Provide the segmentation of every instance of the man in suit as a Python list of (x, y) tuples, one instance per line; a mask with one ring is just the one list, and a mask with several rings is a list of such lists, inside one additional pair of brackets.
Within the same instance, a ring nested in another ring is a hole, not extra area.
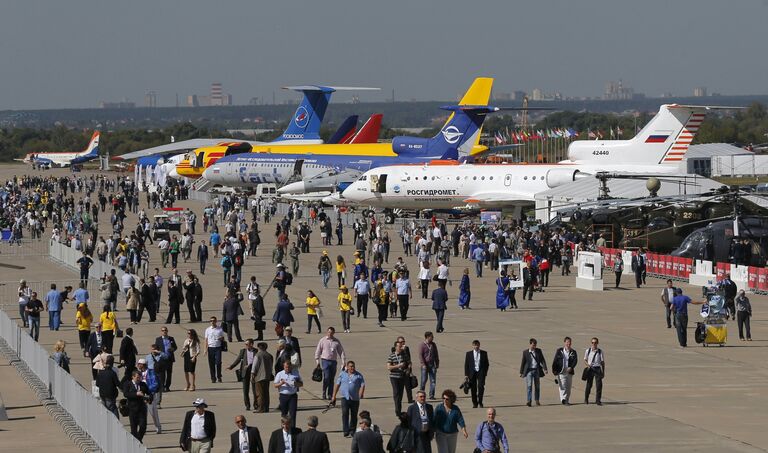
[(299, 434), (297, 438), (296, 453), (330, 453), (329, 441), (326, 433), (321, 432), (317, 430), (318, 423), (318, 417), (313, 415), (308, 417), (307, 422), (307, 430)]
[(127, 405), (129, 412), (129, 417), (131, 433), (137, 440), (142, 441), (146, 432), (147, 424), (147, 403), (151, 398), (147, 384), (142, 381), (142, 375), (140, 371), (134, 369), (131, 374), (131, 379), (126, 381), (123, 387), (123, 392), (127, 400)]
[(668, 279), (665, 288), (663, 288), (661, 295), (661, 300), (665, 308), (665, 313), (667, 328), (672, 328), (671, 315), (671, 304), (675, 294), (675, 288), (671, 279)]
[(133, 328), (127, 328), (124, 336), (121, 342), (119, 353), (120, 364), (125, 368), (124, 380), (127, 380), (131, 378), (133, 370), (136, 370), (136, 356), (138, 352), (132, 337), (133, 333)]
[[(361, 430), (355, 433), (352, 441), (351, 452), (354, 453), (384, 453), (382, 436), (380, 434), (371, 429), (371, 420), (363, 417), (360, 421), (360, 426)], [(420, 452), (432, 450), (416, 450)]]
[(302, 362), (301, 351), (298, 337), (293, 336), (293, 329), (290, 325), (284, 329), (284, 335), (282, 338), (286, 341), (286, 346), (290, 346), (292, 353), (298, 354), (298, 363), (294, 364), (294, 368), (300, 368)]
[(472, 343), (473, 349), (467, 352), (465, 356), (464, 368), (465, 378), (465, 385), (468, 385), (471, 393), (473, 408), (483, 407), (483, 398), (485, 387), (485, 382), (489, 367), (489, 362), (487, 352), (480, 349), (480, 341), (475, 339)]
[(235, 416), (235, 423), (237, 427), (237, 430), (231, 434), (231, 445), (229, 453), (264, 453), (263, 446), (259, 430), (255, 427), (246, 426), (246, 418), (242, 415)]
[(274, 377), (273, 372), (273, 358), (271, 354), (267, 352), (267, 343), (260, 341), (257, 345), (257, 351), (253, 361), (252, 367), (248, 370), (251, 374), (250, 380), (254, 396), (254, 410), (258, 413), (265, 413), (269, 411), (269, 385)]
[[(426, 403), (426, 393), (423, 391), (418, 391), (416, 401), (408, 407), (407, 413), (412, 427), (416, 433), (416, 453), (431, 453), (431, 442), (434, 436), (433, 423), (434, 425), (434, 413), (432, 405)], [(376, 450), (368, 450), (373, 453)]]
[(99, 390), (99, 396), (101, 399), (104, 406), (117, 417), (119, 418), (119, 415), (116, 402), (119, 395), (118, 390), (120, 387), (120, 383), (116, 373), (113, 368), (114, 361), (114, 357), (110, 355), (106, 358), (105, 369), (99, 370), (95, 380), (95, 384)]
[[(251, 384), (251, 372), (254, 359), (257, 353), (256, 349), (253, 346), (253, 340), (249, 338), (245, 342), (245, 347), (239, 352), (238, 356), (232, 364), (228, 368), (229, 371), (239, 365), (238, 371), (242, 381), (244, 402), (246, 410), (250, 410), (251, 408), (250, 400)], [(256, 399), (254, 394), (254, 404), (255, 406)]]
[[(286, 451), (295, 452), (297, 451), (297, 436), (301, 433), (301, 429), (292, 426), (292, 421), (289, 416), (281, 417), (281, 428), (272, 432), (268, 446), (268, 450), (267, 453), (285, 453)], [(290, 447), (290, 450), (289, 450), (285, 447)]]
[(638, 251), (633, 254), (631, 262), (631, 268), (635, 275), (636, 288), (639, 288), (643, 282), (643, 276), (646, 269), (646, 265), (642, 247)]
[(164, 392), (169, 392), (170, 390), (172, 375), (172, 371), (175, 360), (175, 351), (178, 349), (174, 337), (168, 335), (168, 330), (166, 326), (161, 327), (161, 336), (156, 338), (155, 343), (158, 347), (159, 351), (163, 354), (166, 360), (167, 366), (164, 371), (165, 377), (164, 382), (160, 382)]
[[(102, 330), (100, 322), (96, 327), (96, 330), (90, 333), (88, 340), (86, 341), (85, 352), (85, 356), (91, 359), (91, 360), (100, 354), (102, 349), (103, 343)], [(92, 368), (92, 379), (96, 379), (97, 370)]]
[(216, 425), (214, 413), (206, 410), (207, 405), (204, 399), (199, 398), (194, 401), (193, 405), (195, 409), (187, 412), (182, 427), (179, 444), (183, 451), (189, 451), (193, 453), (210, 453), (213, 447), (216, 434)]
[(529, 348), (523, 351), (520, 368), (520, 377), (525, 379), (527, 391), (527, 406), (532, 407), (532, 391), (535, 387), (535, 396), (536, 405), (540, 407), (540, 378), (546, 374), (547, 368), (543, 353), (537, 346), (537, 340), (532, 337), (529, 341)]
[(564, 346), (556, 351), (552, 364), (553, 374), (557, 377), (556, 382), (558, 383), (561, 402), (564, 405), (570, 405), (569, 400), (571, 392), (572, 382), (574, 371), (578, 361), (578, 355), (571, 347), (572, 341), (570, 337), (564, 337)]

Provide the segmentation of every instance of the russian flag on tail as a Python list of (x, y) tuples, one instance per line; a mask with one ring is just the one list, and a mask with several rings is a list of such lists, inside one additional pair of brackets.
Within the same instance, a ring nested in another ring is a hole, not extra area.
[(663, 143), (668, 139), (669, 135), (668, 134), (666, 135), (651, 135), (646, 139), (645, 143)]

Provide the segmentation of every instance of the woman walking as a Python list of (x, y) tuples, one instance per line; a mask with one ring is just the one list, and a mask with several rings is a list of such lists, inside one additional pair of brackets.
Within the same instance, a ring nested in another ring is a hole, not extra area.
[(430, 275), (430, 264), (428, 260), (426, 260), (420, 263), (419, 278), (422, 295), (422, 299), (427, 299), (429, 296), (428, 287), (429, 289)]
[(336, 269), (338, 281), (338, 287), (341, 288), (345, 284), (346, 270), (346, 265), (344, 259), (341, 255), (337, 255)]
[(459, 307), (463, 310), (470, 308), (471, 296), (470, 282), (469, 273), (469, 268), (464, 268), (463, 275), (459, 287), (459, 291), (458, 303)]
[(438, 453), (455, 453), (456, 449), (458, 432), (461, 431), (465, 439), (469, 438), (461, 410), (455, 404), (457, 398), (455, 392), (449, 389), (443, 392), (442, 397), (443, 403), (437, 405), (434, 412), (435, 439)]
[(76, 315), (76, 325), (78, 332), (80, 346), (83, 354), (85, 354), (87, 342), (91, 333), (90, 328), (93, 321), (93, 316), (85, 302), (78, 304)]
[(116, 317), (109, 304), (105, 304), (99, 322), (102, 327), (102, 339), (103, 345), (108, 353), (112, 354), (114, 340), (118, 327), (118, 323)]
[(29, 328), (28, 315), (26, 308), (27, 304), (31, 298), (32, 293), (31, 289), (27, 284), (25, 279), (20, 280), (20, 285), (18, 289), (18, 293), (19, 299), (18, 298), (19, 310), (20, 316), (23, 322), (23, 328)]
[(621, 253), (617, 253), (613, 265), (613, 270), (615, 274), (615, 288), (619, 288), (620, 283), (622, 275), (624, 269), (624, 265)]
[(200, 352), (200, 343), (198, 335), (194, 328), (187, 331), (187, 337), (183, 343), (182, 354), (184, 361), (184, 370), (186, 385), (185, 391), (195, 391), (195, 380), (196, 360)]
[(63, 340), (58, 340), (55, 344), (54, 348), (54, 352), (52, 358), (57, 365), (62, 368), (69, 373), (70, 369), (69, 365), (70, 363), (70, 359), (67, 354), (65, 350), (66, 344)]
[(510, 298), (509, 294), (510, 280), (507, 276), (505, 271), (500, 271), (500, 276), (496, 280), (497, 287), (496, 298), (496, 306), (500, 311), (504, 312), (510, 304)]
[(126, 308), (130, 316), (130, 320), (131, 324), (138, 324), (138, 315), (137, 315), (140, 302), (140, 291), (136, 288), (134, 280), (131, 285), (126, 294), (127, 301), (126, 302)]
[(310, 334), (313, 320), (317, 326), (317, 334), (321, 333), (321, 324), (320, 324), (318, 311), (320, 306), (320, 302), (319, 299), (312, 290), (308, 290), (307, 295), (306, 303), (307, 313), (307, 327), (306, 334)]
[(342, 284), (340, 287), (341, 291), (338, 296), (338, 303), (342, 321), (343, 327), (345, 333), (349, 333), (351, 328), (350, 323), (351, 318), (352, 302), (352, 298), (346, 286)]

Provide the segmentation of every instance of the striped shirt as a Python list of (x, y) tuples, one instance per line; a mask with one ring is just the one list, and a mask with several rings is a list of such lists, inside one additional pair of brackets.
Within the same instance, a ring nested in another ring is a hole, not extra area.
[[(388, 365), (397, 365), (403, 363), (407, 363), (407, 359), (406, 355), (402, 352), (398, 354), (397, 352), (392, 352), (388, 358)], [(404, 368), (390, 369), (390, 378), (394, 378), (398, 379), (402, 378), (405, 374)]]

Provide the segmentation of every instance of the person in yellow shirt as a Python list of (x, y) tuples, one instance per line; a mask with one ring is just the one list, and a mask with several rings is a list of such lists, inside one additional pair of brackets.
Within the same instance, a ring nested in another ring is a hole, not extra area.
[(306, 334), (310, 334), (311, 330), (312, 323), (313, 319), (317, 325), (318, 333), (321, 333), (321, 325), (319, 319), (320, 302), (319, 299), (312, 290), (308, 290), (307, 295), (306, 301), (307, 315), (307, 327)]
[(115, 313), (111, 310), (111, 306), (108, 304), (104, 304), (103, 311), (100, 317), (100, 323), (102, 327), (102, 332), (103, 344), (109, 354), (112, 354), (113, 341), (118, 329), (118, 325)]
[(346, 266), (344, 258), (341, 255), (337, 255), (336, 268), (338, 283), (339, 289), (345, 284), (346, 270)]
[(383, 282), (380, 278), (375, 284), (374, 288), (372, 292), (372, 301), (376, 306), (378, 310), (378, 327), (385, 327), (383, 321), (387, 319), (388, 306), (389, 302), (389, 294), (385, 291)]
[(93, 320), (93, 316), (85, 302), (78, 304), (76, 315), (76, 326), (78, 331), (80, 346), (84, 355), (85, 353), (86, 344), (90, 335), (90, 330)]
[(345, 285), (341, 285), (340, 288), (341, 292), (338, 296), (338, 302), (342, 320), (344, 330), (345, 334), (350, 332), (350, 323), (352, 312), (352, 297), (348, 289)]

